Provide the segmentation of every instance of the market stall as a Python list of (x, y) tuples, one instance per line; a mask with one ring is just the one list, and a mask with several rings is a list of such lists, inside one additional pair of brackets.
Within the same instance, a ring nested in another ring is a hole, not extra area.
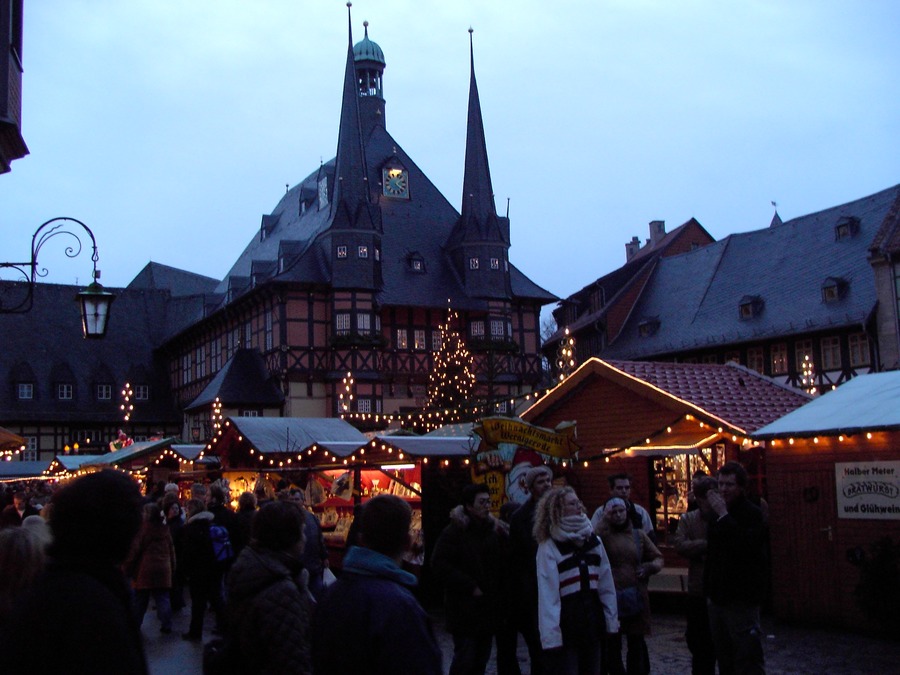
[(766, 442), (770, 513), (774, 611), (780, 618), (876, 632), (890, 631), (900, 637), (900, 619), (897, 614), (900, 584), (896, 571), (900, 562), (900, 371), (859, 376), (752, 434), (753, 439)]

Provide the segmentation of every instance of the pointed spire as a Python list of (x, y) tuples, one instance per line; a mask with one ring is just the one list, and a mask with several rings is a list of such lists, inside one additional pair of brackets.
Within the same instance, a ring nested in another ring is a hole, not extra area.
[(774, 201), (770, 201), (775, 211), (769, 227), (777, 227), (783, 225), (783, 222), (777, 211), (777, 203)]
[(474, 217), (475, 219), (483, 222), (496, 215), (492, 184), (490, 174), (481, 109), (474, 68), (473, 28), (470, 28), (470, 82), (463, 194), (461, 212), (464, 220)]
[(335, 165), (334, 196), (331, 202), (332, 225), (344, 228), (348, 227), (368, 229), (376, 226), (369, 207), (368, 173), (360, 122), (359, 99), (353, 51), (352, 28), (350, 21), (350, 8), (353, 4), (348, 1), (348, 48), (344, 80), (338, 144)]

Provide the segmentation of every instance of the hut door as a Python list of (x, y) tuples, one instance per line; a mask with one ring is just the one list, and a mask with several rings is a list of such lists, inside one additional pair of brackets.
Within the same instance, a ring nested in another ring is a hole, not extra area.
[(819, 464), (812, 466), (791, 466), (792, 471), (782, 471), (778, 482), (782, 484), (785, 493), (775, 498), (785, 500), (784, 522), (771, 523), (774, 591), (774, 605), (789, 618), (800, 618), (813, 622), (829, 620), (837, 610), (839, 583), (837, 572), (836, 507), (833, 487), (834, 475), (833, 466)]

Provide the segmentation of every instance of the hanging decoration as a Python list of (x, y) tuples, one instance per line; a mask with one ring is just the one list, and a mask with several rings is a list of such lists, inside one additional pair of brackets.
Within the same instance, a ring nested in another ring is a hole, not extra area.
[(814, 365), (810, 355), (806, 353), (802, 366), (802, 374), (801, 378), (802, 384), (802, 388), (810, 394), (814, 396), (817, 392), (817, 388), (815, 382), (816, 379)]
[(214, 434), (220, 430), (222, 426), (223, 415), (222, 414), (222, 403), (218, 396), (216, 397), (212, 405), (212, 410), (211, 417), (213, 433)]
[(575, 340), (567, 326), (564, 331), (564, 336), (560, 343), (557, 354), (556, 365), (558, 383), (564, 381), (575, 369)]

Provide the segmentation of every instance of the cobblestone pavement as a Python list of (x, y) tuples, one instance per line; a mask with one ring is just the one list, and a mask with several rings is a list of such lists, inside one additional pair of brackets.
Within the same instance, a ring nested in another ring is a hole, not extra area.
[[(770, 675), (885, 675), (900, 672), (900, 643), (843, 632), (782, 625), (769, 618), (764, 618), (766, 672)], [(187, 627), (189, 612), (185, 610), (176, 616), (172, 635), (159, 634), (154, 615), (148, 611), (143, 627), (151, 675), (195, 675), (201, 673), (201, 645), (181, 640), (180, 635)], [(653, 618), (653, 633), (648, 639), (653, 675), (681, 675), (690, 673), (690, 657), (683, 638), (683, 618), (676, 612), (656, 612)], [(442, 615), (436, 611), (433, 616), (437, 633), (444, 655), (444, 672), (448, 673), (452, 654), (452, 640), (445, 630)], [(519, 658), (523, 675), (529, 673), (527, 653), (520, 639)], [(486, 673), (496, 675), (496, 665), (492, 656)], [(212, 636), (207, 629), (205, 640)], [(353, 639), (348, 634), (348, 644)]]

